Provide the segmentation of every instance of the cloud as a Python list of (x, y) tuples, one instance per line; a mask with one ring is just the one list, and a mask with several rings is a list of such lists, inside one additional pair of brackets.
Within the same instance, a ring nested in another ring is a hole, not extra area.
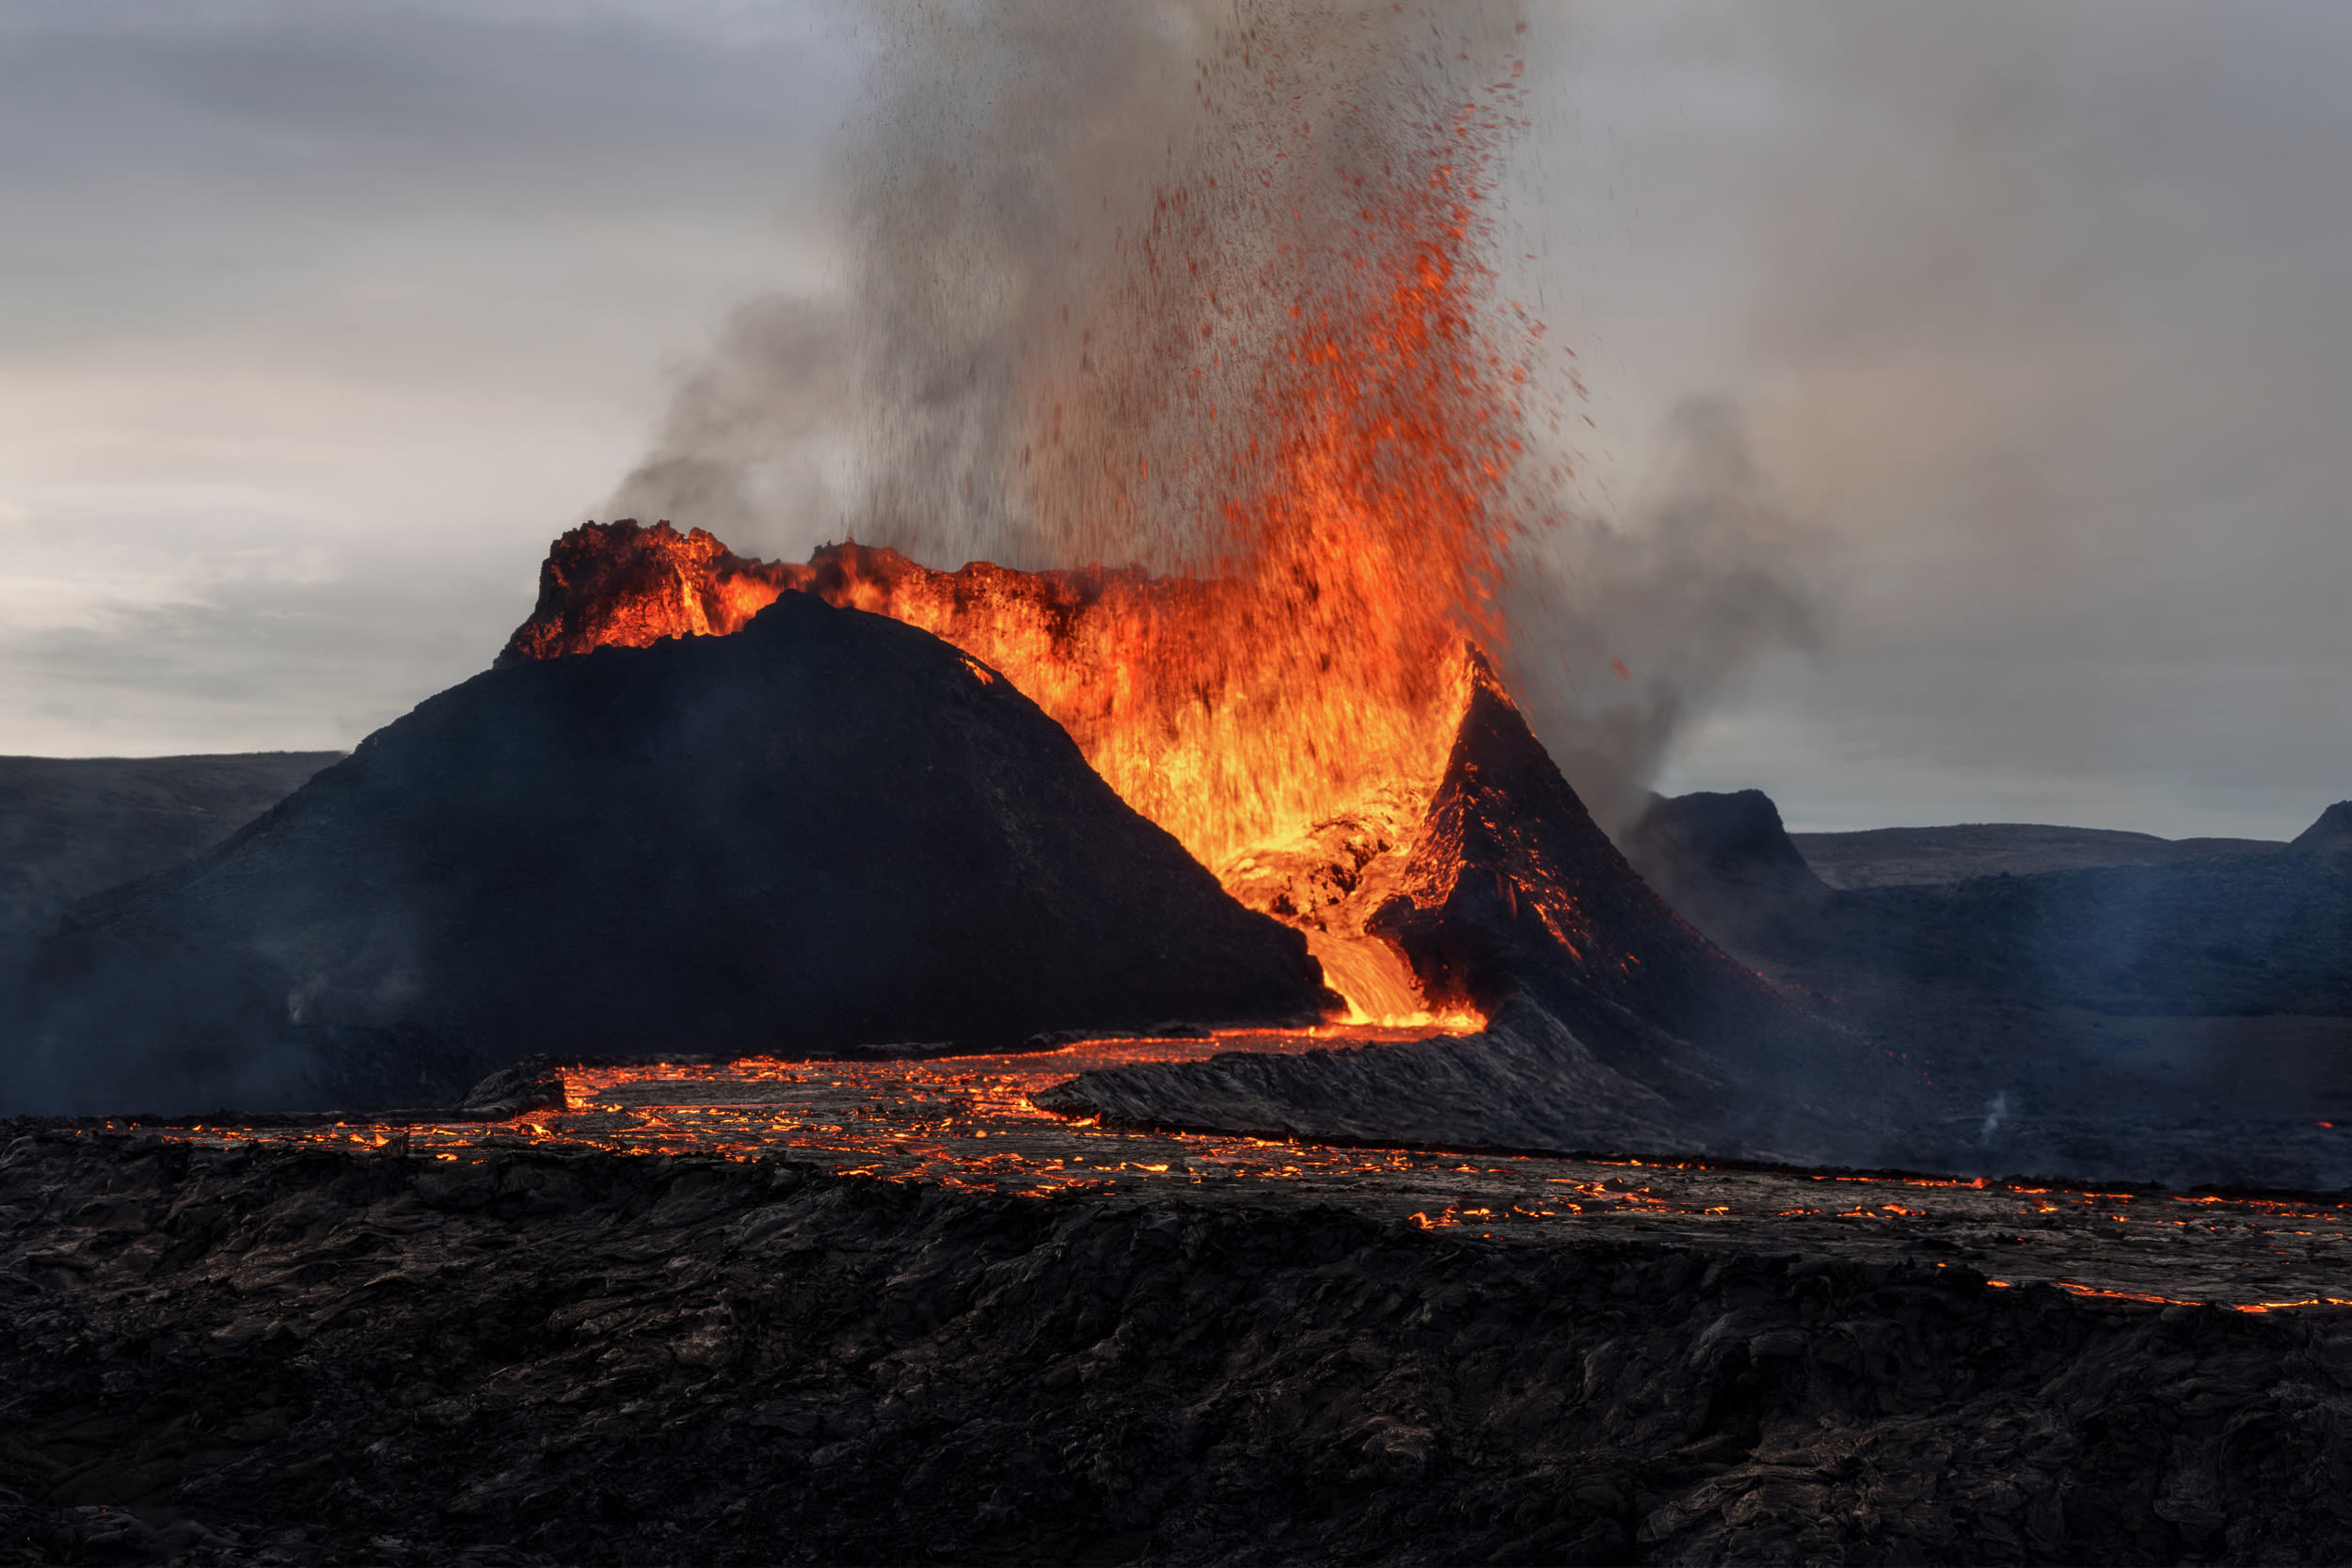
[[(1601, 409), (1600, 477), (1650, 466), (1661, 410), (1691, 391), (1727, 393), (1744, 408), (1755, 460), (1788, 513), (1834, 541), (1844, 592), (1829, 657), (1783, 671), (1696, 730), (1665, 769), (1670, 788), (1771, 784), (1795, 819), (1839, 826), (1997, 814), (2180, 832), (2289, 832), (2352, 784), (2352, 728), (2326, 673), (2352, 660), (2352, 628), (2324, 605), (2352, 593), (2351, 451), (2326, 427), (2352, 384), (2352, 319), (2331, 307), (2329, 279), (2352, 262), (2352, 171), (2341, 158), (2352, 114), (2328, 65), (2352, 46), (2352, 12), (2315, 4), (2278, 7), (2259, 28), (2206, 7), (2085, 5), (1677, 7), (1587, 11), (1583, 52), (1564, 62), (1579, 83), (1618, 82), (1605, 151), (1552, 183), (1581, 205), (1580, 261), (1605, 305), (1578, 325), (1602, 340), (1586, 375), (1621, 403)], [(1666, 111), (1630, 103), (1628, 82), (1655, 89)]]
[(432, 690), (479, 670), (529, 607), (537, 559), (626, 464), (662, 392), (661, 366), (748, 293), (821, 273), (829, 253), (824, 135), (848, 101), (839, 68), (856, 48), (835, 13), (805, 6), (294, 5), (211, 0), (172, 7), (34, 1), (0, 17), (0, 202), (12, 216), (0, 259), (0, 458), (9, 612), (0, 629), (0, 725), (12, 751), (129, 752), (344, 745)]

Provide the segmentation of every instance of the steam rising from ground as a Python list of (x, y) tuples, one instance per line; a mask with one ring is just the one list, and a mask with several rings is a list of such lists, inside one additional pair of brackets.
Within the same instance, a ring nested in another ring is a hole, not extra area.
[[(1076, 8), (1035, 0), (905, 6), (885, 11), (881, 64), (843, 161), (853, 265), (842, 298), (754, 301), (680, 386), (654, 449), (611, 500), (609, 513), (706, 526), (739, 547), (788, 556), (844, 533), (946, 568), (976, 558), (1027, 569), (1102, 562), (1195, 575), (1229, 571), (1274, 528), (1261, 498), (1296, 483), (1267, 442), (1264, 412), (1303, 395), (1298, 310), (1377, 309), (1391, 280), (1366, 253), (1380, 202), (1423, 197), (1416, 156), (1458, 132), (1444, 119), (1466, 103), (1491, 106), (1463, 155), (1479, 179), (1465, 249), (1482, 268), (1501, 265), (1486, 166), (1511, 136), (1524, 30), (1517, 6), (1208, 0)], [(1466, 291), (1498, 354), (1525, 353), (1524, 390), (1458, 420), (1500, 418), (1512, 428), (1465, 432), (1471, 460), (1512, 467), (1475, 497), (1502, 550), (1468, 561), (1399, 551), (1402, 571), (1460, 577), (1434, 584), (1470, 633), (1497, 642), (1539, 730), (1606, 826), (1630, 820), (1680, 726), (1762, 648), (1814, 642), (1820, 620), (1726, 407), (1696, 403), (1681, 419), (1678, 468), (1631, 528), (1574, 517), (1558, 413), (1582, 392), (1559, 349), (1498, 289)]]

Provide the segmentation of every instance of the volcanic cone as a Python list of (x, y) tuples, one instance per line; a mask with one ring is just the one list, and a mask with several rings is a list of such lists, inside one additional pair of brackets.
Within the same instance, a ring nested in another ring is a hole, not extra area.
[(498, 668), (422, 704), (207, 857), (82, 905), (40, 952), (22, 1026), (35, 1047), (6, 1097), (19, 1105), (124, 1104), (413, 1102), (532, 1052), (791, 1052), (909, 1042), (1011, 1043), (1036, 1031), (1147, 1026), (1158, 1021), (1310, 1022), (1331, 1002), (1300, 935), (1233, 902), (1171, 836), (1120, 802), (1058, 725), (989, 667), (914, 626), (787, 592), (737, 636), (689, 638)]

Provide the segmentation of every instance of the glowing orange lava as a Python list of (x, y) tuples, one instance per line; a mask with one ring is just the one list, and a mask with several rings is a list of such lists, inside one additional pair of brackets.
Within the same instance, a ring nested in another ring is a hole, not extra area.
[[(2123, 1309), (2204, 1305), (2249, 1313), (2340, 1312), (2347, 1301), (2337, 1259), (2352, 1231), (2352, 1205), (2149, 1193), (2131, 1195), (1987, 1180), (1719, 1165), (1701, 1160), (1574, 1157), (1319, 1144), (1289, 1138), (1129, 1128), (1041, 1111), (1031, 1097), (1075, 1073), (1144, 1063), (1199, 1061), (1228, 1050), (1295, 1054), (1333, 1045), (1328, 1030), (1237, 1031), (1204, 1038), (1105, 1038), (1015, 1055), (861, 1062), (769, 1059), (580, 1066), (564, 1069), (564, 1102), (504, 1122), (349, 1122), (303, 1126), (202, 1125), (151, 1130), (212, 1145), (269, 1144), (383, 1151), (393, 1156), (481, 1164), (517, 1147), (546, 1144), (634, 1155), (781, 1159), (850, 1175), (1042, 1199), (1091, 1193), (1160, 1194), (1184, 1203), (1333, 1202), (1395, 1222), (1524, 1243), (1625, 1232), (1719, 1245), (1746, 1237), (1774, 1251), (1816, 1245), (1847, 1257), (1914, 1258), (1916, 1245), (1999, 1250), (2001, 1276), (1981, 1282), (2000, 1291), (2043, 1285)], [(2169, 1211), (2196, 1222), (2116, 1250), (2094, 1233), (2121, 1202), (2150, 1221)], [(2277, 1274), (2244, 1272), (2253, 1252), (2296, 1270), (2293, 1287)], [(1857, 1185), (1900, 1194), (1901, 1201), (1856, 1207)]]

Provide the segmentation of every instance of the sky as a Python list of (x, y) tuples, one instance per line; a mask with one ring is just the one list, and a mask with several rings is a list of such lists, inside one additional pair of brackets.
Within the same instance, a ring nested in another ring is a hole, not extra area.
[[(2352, 791), (2352, 13), (2335, 0), (2228, 8), (2154, 0), (1765, 5), (1570, 2), (1528, 8), (1531, 125), (1514, 152), (1504, 213), (1514, 276), (1590, 388), (1572, 501), (1620, 543), (1588, 573), (1589, 616), (1631, 672), (1628, 694), (1674, 689), (1660, 789), (1764, 787), (1799, 830), (2005, 819), (2281, 838)], [(741, 307), (845, 287), (843, 150), (888, 26), (846, 2), (8, 0), (0, 29), (0, 752), (73, 755), (343, 747), (486, 663), (529, 608), (548, 540), (604, 506)], [(795, 555), (839, 528), (815, 502), (729, 541), (756, 553)], [(1677, 593), (1666, 559), (1692, 561), (1706, 593)]]

